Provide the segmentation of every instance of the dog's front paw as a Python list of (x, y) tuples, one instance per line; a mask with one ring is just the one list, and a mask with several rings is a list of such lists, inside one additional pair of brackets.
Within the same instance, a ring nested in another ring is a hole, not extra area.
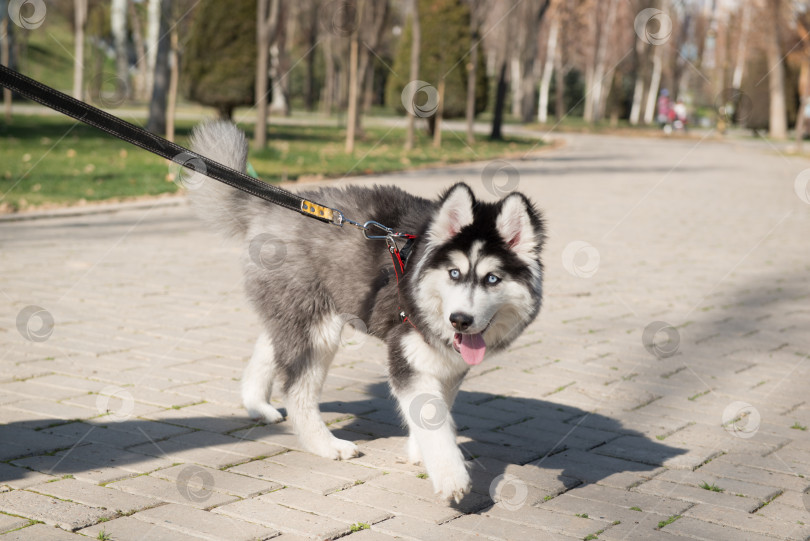
[(280, 412), (268, 403), (247, 404), (246, 402), (245, 407), (250, 418), (256, 420), (260, 421), (262, 420), (269, 424), (273, 424), (281, 422), (284, 419)]
[(463, 463), (458, 465), (440, 468), (435, 474), (431, 474), (435, 492), (443, 499), (449, 502), (453, 501), (458, 504), (468, 492), (469, 494), (471, 487), (471, 480), (468, 472)]
[(326, 458), (334, 460), (344, 460), (359, 456), (359, 449), (355, 444), (349, 441), (331, 437), (330, 439), (320, 442), (305, 442), (304, 448), (313, 453)]

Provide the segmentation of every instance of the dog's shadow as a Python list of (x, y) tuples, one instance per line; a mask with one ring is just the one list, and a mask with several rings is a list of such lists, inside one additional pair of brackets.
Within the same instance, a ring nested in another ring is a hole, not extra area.
[[(480, 392), (460, 391), (451, 414), (458, 428), (459, 444), (468, 461), (473, 479), (473, 491), (457, 507), (471, 513), (492, 506), (493, 500), (535, 505), (579, 485), (600, 482), (609, 486), (628, 488), (651, 476), (688, 451), (656, 441), (651, 427), (646, 434), (626, 427), (617, 419), (544, 400), (508, 397)], [(11, 422), (0, 426), (0, 468), (0, 485), (23, 486), (40, 472), (56, 476), (73, 475), (98, 482), (93, 473), (113, 466), (135, 474), (152, 470), (154, 457), (173, 459), (182, 452), (194, 463), (194, 457), (184, 452), (239, 444), (253, 440), (298, 450), (289, 421), (273, 425), (255, 424), (245, 416), (219, 417), (183, 416), (181, 408), (175, 416), (157, 421), (134, 418), (110, 420), (104, 417), (81, 421), (46, 419)], [(397, 459), (406, 457), (406, 430), (385, 383), (373, 383), (355, 400), (322, 402), (321, 409), (335, 436), (357, 442), (362, 449), (381, 451), (382, 461), (377, 468), (414, 472), (415, 468)], [(429, 428), (445, 422), (446, 412), (436, 411), (427, 399), (417, 421)], [(201, 463), (218, 469), (222, 465)], [(363, 463), (363, 456), (352, 460)]]
[[(472, 493), (458, 506), (468, 512), (479, 510), (501, 500), (505, 506), (542, 503), (578, 485), (600, 482), (613, 487), (628, 489), (659, 473), (663, 466), (673, 466), (688, 450), (663, 444), (653, 422), (646, 426), (649, 435), (657, 431), (656, 438), (625, 426), (617, 419), (544, 400), (508, 397), (480, 392), (460, 391), (451, 414), (457, 428), (459, 444), (470, 468), (473, 481)], [(402, 458), (408, 455), (404, 444), (408, 432), (391, 399), (390, 406), (363, 413), (362, 403), (326, 402), (321, 404), (322, 412), (345, 412), (354, 409), (355, 417), (331, 426), (337, 436), (361, 443), (378, 437), (402, 438), (400, 449)], [(418, 417), (413, 420), (429, 429), (446, 421), (445, 413), (431, 406), (427, 396), (418, 409), (407, 414)], [(367, 386), (368, 394), (382, 398), (390, 393), (385, 382)]]

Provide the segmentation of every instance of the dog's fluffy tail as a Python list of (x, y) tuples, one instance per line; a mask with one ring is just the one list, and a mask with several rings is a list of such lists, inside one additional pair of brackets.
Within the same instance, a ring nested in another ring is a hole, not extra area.
[[(193, 208), (202, 220), (227, 236), (244, 236), (247, 227), (246, 212), (246, 198), (244, 193), (221, 182), (207, 177), (195, 171), (185, 181)], [(194, 128), (191, 138), (191, 149), (198, 154), (241, 172), (246, 172), (248, 145), (245, 134), (230, 121), (208, 121)]]

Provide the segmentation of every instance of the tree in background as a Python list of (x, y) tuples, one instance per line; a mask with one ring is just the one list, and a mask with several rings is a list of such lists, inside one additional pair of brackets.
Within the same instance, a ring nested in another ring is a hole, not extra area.
[[(167, 103), (170, 80), (170, 66), (169, 62), (171, 47), (171, 34), (169, 29), (172, 11), (172, 0), (159, 0), (159, 7), (158, 36), (153, 71), (153, 75), (147, 79), (153, 82), (151, 93), (148, 119), (146, 129), (153, 133), (162, 135), (166, 133), (166, 123)], [(153, 0), (150, 7), (156, 2)]]
[(187, 45), (183, 70), (189, 98), (204, 105), (214, 107), (222, 118), (230, 119), (235, 107), (243, 105), (253, 105), (257, 57), (256, 36), (256, 0), (236, 0), (229, 2), (203, 2), (197, 9)]
[[(468, 73), (466, 63), (471, 45), (469, 7), (458, 0), (419, 0), (418, 15), (421, 28), (419, 78), (438, 88), (440, 79), (444, 79), (443, 117), (448, 118), (457, 118), (465, 116)], [(404, 78), (409, 74), (412, 33), (411, 24), (404, 29), (392, 67), (395, 74), (389, 78), (386, 90), (386, 103), (400, 111), (404, 111), (401, 102), (401, 93), (409, 81)], [(479, 59), (476, 71), (476, 95), (475, 114), (483, 112), (487, 101), (487, 77), (482, 54)], [(436, 118), (434, 114), (428, 118), (429, 133), (434, 134)]]
[(269, 77), (269, 49), (276, 37), (281, 19), (281, 9), (280, 0), (258, 0), (256, 18), (256, 38), (257, 56), (255, 76), (256, 100), (256, 124), (254, 136), (254, 147), (263, 149), (266, 145), (268, 106), (270, 90), (268, 89)]

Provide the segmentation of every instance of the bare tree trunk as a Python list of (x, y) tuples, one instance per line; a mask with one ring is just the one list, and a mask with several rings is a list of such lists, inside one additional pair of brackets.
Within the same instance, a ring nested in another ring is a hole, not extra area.
[(555, 57), (557, 53), (557, 42), (559, 26), (559, 20), (556, 16), (551, 22), (547, 44), (546, 53), (546, 57), (539, 92), (537, 122), (546, 123), (548, 119), (548, 109), (550, 85), (554, 69)]
[(351, 36), (350, 49), (349, 77), (348, 98), (347, 129), (345, 151), (349, 154), (353, 153), (355, 140), (355, 134), (357, 119), (358, 69), (358, 49), (359, 45), (358, 40), (359, 29), (355, 29)]
[(608, 13), (605, 25), (597, 25), (600, 29), (600, 36), (598, 42), (594, 70), (593, 81), (589, 98), (592, 102), (591, 110), (592, 112), (591, 121), (596, 122), (602, 119), (603, 111), (601, 107), (604, 102), (602, 97), (606, 94), (605, 83), (605, 72), (608, 44), (609, 29), (612, 29), (617, 9), (617, 0), (610, 0), (607, 6)]
[(170, 76), (169, 55), (171, 47), (171, 38), (169, 34), (169, 20), (171, 16), (171, 0), (161, 0), (160, 7), (159, 31), (160, 35), (157, 45), (157, 50), (155, 62), (155, 70), (153, 76), (153, 88), (151, 92), (149, 111), (149, 116), (146, 129), (154, 134), (162, 134), (166, 133), (167, 94), (170, 83)]
[(174, 141), (175, 133), (175, 117), (179, 77), (179, 66), (180, 62), (179, 45), (179, 40), (177, 28), (173, 25), (171, 33), (171, 67), (166, 118), (166, 138), (170, 141)]
[(737, 89), (741, 88), (746, 56), (746, 48), (748, 37), (750, 22), (750, 17), (751, 9), (744, 1), (741, 5), (742, 15), (742, 20), (739, 40), (738, 43), (737, 54), (732, 81), (732, 88)]
[(304, 96), (305, 106), (308, 111), (312, 111), (315, 104), (315, 61), (316, 59), (315, 48), (317, 44), (318, 32), (318, 11), (315, 5), (311, 5), (308, 14), (307, 43), (309, 52), (306, 57), (306, 73), (304, 85)]
[[(373, 105), (374, 99), (374, 70), (372, 65), (366, 71), (365, 78), (364, 76), (363, 91), (362, 106), (361, 110), (363, 114), (367, 114)], [(361, 129), (360, 123), (358, 123), (358, 129)], [(359, 119), (361, 115), (357, 118)]]
[(442, 123), (445, 89), (445, 78), (443, 77), (439, 79), (438, 86), (438, 107), (436, 112), (434, 121), (433, 146), (440, 149), (442, 136)]
[(158, 52), (158, 39), (162, 36), (160, 28), (161, 26), (161, 0), (148, 0), (147, 11), (147, 29), (145, 41), (146, 51), (146, 77), (145, 81), (146, 87), (150, 92), (153, 87), (156, 61)]
[(495, 109), (493, 116), (492, 129), (490, 135), (490, 140), (503, 140), (502, 132), (503, 112), (507, 83), (506, 78), (507, 62), (505, 58), (501, 63), (496, 91)]
[[(415, 81), (419, 79), (421, 35), (421, 28), (419, 19), (418, 0), (411, 0), (412, 41), (411, 42), (410, 81)], [(405, 150), (410, 150), (414, 148), (415, 130), (415, 115), (411, 112), (407, 112), (408, 120), (405, 145), (404, 146)]]
[(636, 39), (635, 53), (636, 57), (635, 78), (635, 82), (629, 121), (631, 125), (638, 125), (641, 117), (642, 104), (644, 89), (644, 71), (642, 68), (642, 61), (644, 56), (645, 42), (640, 39)]
[(780, 34), (780, 21), (779, 17), (781, 0), (771, 0), (772, 30), (769, 35), (767, 50), (769, 90), (770, 101), (769, 136), (778, 139), (783, 139), (787, 137), (787, 122), (785, 88), (784, 78), (785, 74), (781, 51)]
[(474, 127), (477, 74), (478, 52), (478, 39), (477, 24), (474, 16), (471, 13), (471, 36), (472, 44), (469, 61), (467, 87), (467, 94), (465, 115), (466, 119), (466, 137), (467, 143), (471, 145), (475, 143)]
[(565, 114), (565, 105), (564, 101), (565, 97), (565, 78), (567, 74), (563, 69), (563, 64), (562, 51), (558, 51), (554, 60), (556, 77), (555, 96), (555, 120), (558, 122), (562, 121), (563, 117)]
[(660, 83), (662, 70), (662, 60), (663, 46), (656, 45), (653, 58), (653, 66), (647, 98), (644, 120), (644, 124), (652, 124), (654, 120), (655, 111)]
[(135, 49), (137, 74), (134, 95), (140, 100), (147, 100), (151, 91), (151, 87), (146, 85), (150, 76), (147, 58), (147, 50), (145, 44), (141, 25), (141, 21), (137, 13), (134, 2), (130, 1), (128, 4), (129, 18), (131, 22), (131, 33)]
[(326, 115), (331, 115), (334, 103), (335, 91), (335, 64), (333, 54), (332, 43), (333, 37), (329, 36), (324, 41), (325, 80), (321, 98), (323, 111)]
[(74, 62), (73, 97), (79, 100), (83, 100), (84, 59), (84, 35), (87, 16), (87, 0), (74, 0), (74, 23), (75, 27)]
[(258, 0), (257, 5), (257, 64), (255, 89), (256, 87), (256, 107), (257, 113), (254, 136), (254, 148), (262, 149), (266, 146), (267, 136), (269, 61), (269, 49), (278, 24), (280, 4), (278, 0)]
[(800, 100), (796, 118), (795, 131), (795, 139), (797, 147), (797, 152), (801, 152), (806, 120), (805, 115), (805, 109), (810, 103), (810, 58), (806, 49), (803, 55), (800, 74), (800, 81), (799, 90)]
[(510, 77), (509, 77), (512, 96), (512, 109), (511, 113), (514, 118), (518, 118), (522, 117), (523, 89), (521, 82), (523, 79), (521, 70), (522, 66), (519, 58), (520, 48), (514, 54), (510, 61)]
[(129, 70), (129, 66), (127, 50), (127, 26), (126, 22), (127, 6), (127, 0), (112, 0), (111, 9), (111, 29), (113, 37), (116, 57), (116, 74), (119, 81), (117, 88), (122, 86), (125, 90), (127, 98), (131, 97), (131, 87), (128, 74)]
[[(363, 31), (363, 36), (358, 35), (358, 40), (362, 39), (364, 47), (358, 50), (358, 77), (357, 81), (358, 87), (357, 91), (359, 96), (361, 90), (366, 84), (373, 85), (373, 66), (371, 52), (377, 49), (382, 39), (389, 13), (389, 0), (377, 0), (375, 2), (361, 3), (359, 15), (365, 18), (359, 20), (358, 34)], [(358, 107), (355, 123), (355, 134), (362, 137), (363, 132), (361, 124), (362, 114)]]
[[(9, 18), (6, 9), (6, 4), (4, 0), (0, 4), (1, 11), (0, 12), (0, 17), (2, 32), (2, 46), (0, 49), (0, 63), (5, 66), (10, 67), (10, 33)], [(6, 123), (10, 123), (12, 119), (12, 93), (8, 88), (3, 87), (4, 116)]]

